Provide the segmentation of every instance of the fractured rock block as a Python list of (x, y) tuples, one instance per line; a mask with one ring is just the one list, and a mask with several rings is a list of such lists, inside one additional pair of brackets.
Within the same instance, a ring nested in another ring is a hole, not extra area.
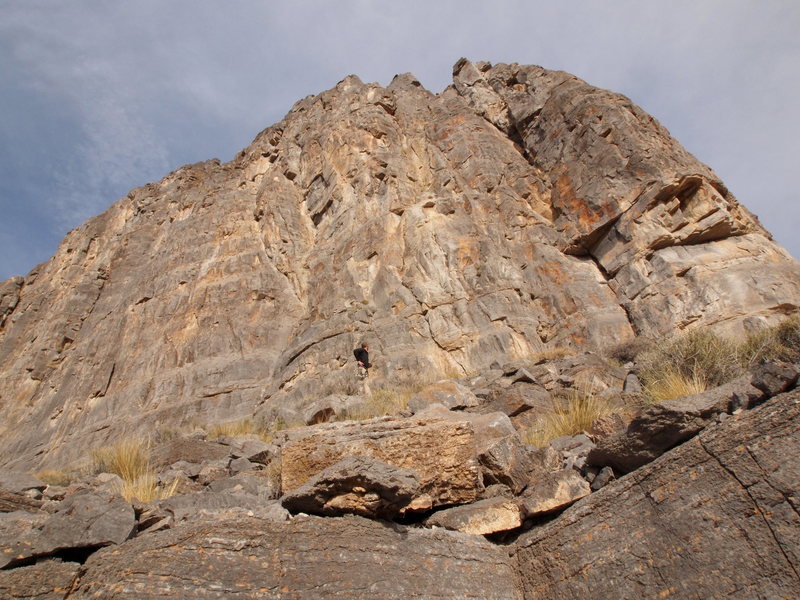
[(563, 509), (591, 493), (590, 484), (573, 469), (565, 469), (555, 473), (550, 473), (526, 489), (522, 497), (521, 504), (523, 513), (526, 518), (554, 512)]
[(349, 456), (368, 456), (393, 466), (413, 470), (419, 477), (419, 493), (430, 495), (433, 506), (468, 503), (476, 500), (483, 488), (480, 466), (475, 450), (476, 433), (469, 421), (414, 417), (406, 419), (398, 418), (384, 418), (367, 421), (323, 424), (291, 432), (282, 450), (281, 486), (284, 493), (290, 493), (318, 474)]

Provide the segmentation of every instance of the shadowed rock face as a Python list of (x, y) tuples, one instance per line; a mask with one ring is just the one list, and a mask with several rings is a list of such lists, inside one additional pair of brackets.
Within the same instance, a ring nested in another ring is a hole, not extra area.
[(322, 396), (345, 392), (354, 384), (352, 350), (363, 338), (371, 343), (372, 380), (475, 370), (554, 346), (595, 347), (630, 339), (635, 332), (657, 335), (692, 326), (714, 324), (734, 330), (754, 321), (772, 322), (800, 304), (800, 269), (726, 189), (710, 169), (689, 155), (659, 124), (624, 97), (591, 86), (567, 74), (532, 66), (456, 63), (453, 86), (434, 96), (409, 75), (400, 75), (386, 88), (348, 77), (331, 90), (299, 101), (282, 121), (264, 131), (230, 163), (211, 161), (181, 168), (158, 183), (139, 188), (67, 236), (54, 257), (25, 277), (0, 283), (0, 464), (20, 468), (65, 464), (126, 431), (150, 432), (159, 425), (227, 420), (279, 408), (300, 411)]

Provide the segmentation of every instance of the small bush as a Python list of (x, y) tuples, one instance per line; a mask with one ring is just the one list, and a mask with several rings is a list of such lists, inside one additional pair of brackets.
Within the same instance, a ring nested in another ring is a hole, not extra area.
[(780, 342), (787, 351), (785, 358), (788, 360), (796, 360), (800, 359), (800, 316), (794, 316), (785, 320), (776, 326), (776, 335)]
[(653, 349), (653, 341), (643, 337), (637, 337), (630, 340), (617, 344), (608, 348), (605, 352), (606, 357), (621, 364), (634, 362), (642, 355)]
[(645, 353), (641, 358), (642, 365), (640, 376), (647, 396), (649, 388), (677, 375), (686, 380), (702, 382), (708, 388), (716, 387), (733, 379), (744, 371), (739, 359), (739, 352), (736, 344), (718, 336), (707, 330), (695, 330), (678, 337)]
[(588, 431), (595, 420), (615, 411), (615, 407), (609, 399), (601, 397), (584, 390), (572, 390), (568, 394), (564, 402), (554, 401), (550, 410), (544, 413), (539, 424), (523, 432), (522, 437), (525, 443), (539, 447), (547, 445), (551, 440), (564, 436), (576, 435), (584, 431)]
[(775, 326), (762, 329), (748, 335), (745, 341), (741, 344), (739, 352), (740, 356), (740, 362), (747, 367), (772, 360), (795, 361), (800, 358), (800, 318), (794, 317), (783, 321)]

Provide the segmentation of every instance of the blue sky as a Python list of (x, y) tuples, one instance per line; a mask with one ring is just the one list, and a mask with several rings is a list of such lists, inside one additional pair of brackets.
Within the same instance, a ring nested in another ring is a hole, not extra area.
[(687, 149), (713, 168), (733, 192), (795, 257), (800, 257), (800, 207), (793, 179), (800, 154), (800, 121), (795, 113), (800, 90), (800, 3), (793, 0), (669, 0), (454, 1), (277, 0), (141, 0), (117, 3), (100, 0), (0, 0), (0, 280), (26, 272), (51, 256), (67, 231), (104, 210), (134, 187), (158, 180), (180, 165), (216, 157), (228, 161), (262, 129), (281, 119), (297, 99), (329, 89), (349, 73), (386, 85), (396, 73), (413, 72), (428, 89), (437, 93), (450, 83), (452, 65), (459, 57), (496, 62), (519, 62), (568, 71), (597, 86), (624, 93), (662, 122)]

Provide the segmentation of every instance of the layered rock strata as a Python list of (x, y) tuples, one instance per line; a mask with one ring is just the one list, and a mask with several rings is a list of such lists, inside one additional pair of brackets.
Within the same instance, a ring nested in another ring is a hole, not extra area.
[(0, 464), (17, 468), (62, 465), (81, 459), (87, 447), (177, 424), (206, 423), (280, 411), (299, 414), (323, 396), (354, 392), (353, 348), (362, 340), (371, 342), (373, 384), (469, 372), (555, 347), (596, 347), (704, 324), (732, 330), (776, 320), (800, 305), (799, 267), (727, 190), (710, 169), (693, 158), (659, 124), (624, 97), (591, 86), (570, 75), (537, 67), (457, 62), (453, 86), (436, 95), (426, 91), (412, 75), (397, 76), (387, 88), (348, 77), (331, 90), (300, 100), (281, 122), (260, 133), (251, 145), (226, 164), (216, 160), (180, 168), (159, 182), (136, 189), (103, 213), (67, 235), (55, 256), (23, 278), (12, 278), (0, 286)]

